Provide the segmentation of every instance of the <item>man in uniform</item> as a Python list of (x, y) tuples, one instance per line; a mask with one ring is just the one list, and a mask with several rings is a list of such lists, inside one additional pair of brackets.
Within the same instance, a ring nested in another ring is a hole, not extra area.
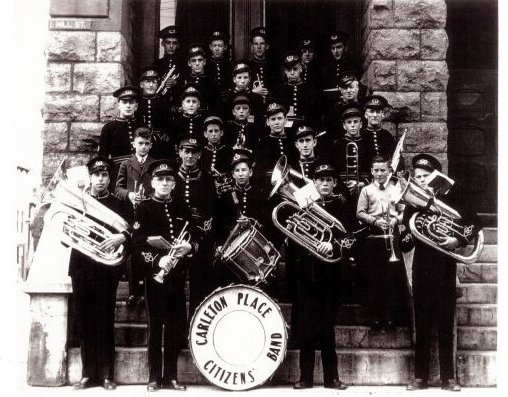
[(110, 174), (111, 181), (114, 187), (119, 167), (121, 162), (134, 154), (134, 148), (132, 144), (134, 140), (134, 133), (137, 128), (143, 126), (141, 121), (134, 116), (138, 106), (139, 89), (131, 86), (124, 86), (115, 91), (112, 95), (118, 99), (117, 106), (118, 116), (113, 120), (106, 123), (103, 127), (100, 134), (98, 154), (99, 156), (108, 158), (113, 160), (114, 166)]
[(304, 82), (308, 82), (314, 85), (317, 89), (321, 89), (321, 81), (320, 72), (317, 66), (316, 55), (316, 48), (314, 40), (310, 38), (304, 38), (300, 43), (300, 51), (303, 69), (302, 74), (302, 79)]
[(171, 152), (172, 145), (169, 137), (169, 133), (165, 131), (164, 120), (164, 113), (169, 110), (169, 106), (167, 98), (163, 97), (156, 92), (159, 85), (159, 74), (156, 68), (151, 65), (142, 69), (140, 76), (140, 82), (141, 94), (138, 100), (138, 107), (136, 111), (136, 118), (142, 122), (147, 127), (152, 130), (152, 147), (150, 151), (151, 156), (156, 159), (163, 158), (167, 158)]
[(258, 27), (251, 30), (250, 34), (251, 54), (250, 62), (251, 74), (251, 87), (253, 91), (262, 95), (265, 102), (270, 101), (270, 93), (277, 84), (278, 80), (278, 69), (272, 60), (268, 57), (268, 51), (270, 47), (268, 41), (266, 29), (263, 27)]
[[(151, 198), (139, 204), (137, 222), (133, 238), (136, 253), (142, 258), (145, 269), (145, 281), (146, 307), (148, 319), (148, 380), (147, 391), (154, 392), (161, 388), (183, 391), (187, 388), (179, 382), (177, 365), (179, 353), (184, 344), (187, 333), (187, 323), (185, 289), (185, 281), (187, 260), (184, 256), (190, 256), (196, 252), (195, 233), (190, 214), (183, 202), (172, 196), (172, 192), (175, 186), (175, 174), (168, 160), (162, 159), (152, 163), (148, 171), (151, 176), (151, 184), (155, 192)], [(171, 246), (174, 256), (169, 256), (169, 249), (149, 244), (148, 238), (161, 235)], [(185, 226), (185, 222), (189, 222), (185, 230), (190, 234), (190, 241), (179, 241), (178, 237)]]
[[(72, 250), (69, 267), (69, 275), (72, 280), (74, 313), (79, 324), (82, 367), (82, 379), (73, 387), (78, 390), (100, 385), (107, 390), (115, 390), (114, 373), (115, 353), (114, 326), (116, 294), (119, 278), (119, 267), (102, 264), (76, 250)], [(87, 166), (90, 176), (90, 187), (89, 194), (101, 204), (123, 216), (121, 199), (109, 193), (108, 188), (112, 166), (111, 160), (103, 157), (95, 157), (88, 162)], [(121, 233), (114, 233), (100, 244), (105, 250), (109, 248), (114, 250), (131, 239), (129, 230)]]
[[(407, 206), (403, 220), (406, 230), (402, 235), (401, 244), (405, 252), (409, 251), (414, 245), (414, 253), (412, 265), (413, 290), (416, 337), (415, 350), (415, 378), (407, 387), (408, 391), (428, 389), (433, 324), (437, 326), (439, 353), (439, 367), (442, 389), (450, 391), (461, 391), (455, 376), (455, 361), (453, 345), (455, 324), (456, 294), (456, 274), (457, 262), (454, 258), (423, 242), (413, 236), (409, 228), (409, 220), (416, 211), (414, 207)], [(468, 238), (458, 238), (450, 233), (441, 239), (438, 246), (447, 251), (452, 252), (456, 249), (470, 244), (481, 228), (477, 215), (468, 211), (460, 203), (459, 187), (454, 186), (446, 196), (446, 203), (462, 215), (461, 225), (474, 225)], [(435, 170), (441, 172), (441, 165), (435, 157), (427, 154), (417, 154), (412, 160), (415, 181), (423, 188), (429, 191), (430, 197), (435, 193), (427, 184), (430, 174)]]
[(230, 84), (229, 78), (230, 74), (230, 61), (228, 52), (229, 44), (229, 36), (221, 31), (213, 31), (209, 40), (209, 48), (210, 56), (206, 65), (207, 70), (206, 74), (212, 78), (217, 88), (218, 92), (223, 92)]
[(185, 64), (180, 54), (180, 45), (179, 32), (177, 26), (168, 26), (160, 31), (159, 36), (161, 40), (161, 45), (164, 50), (164, 56), (154, 62), (154, 66), (158, 71), (161, 81), (163, 81), (169, 71), (174, 67), (173, 72), (170, 77), (165, 83), (166, 91), (163, 95), (169, 95), (170, 100), (176, 94), (175, 89), (179, 82), (179, 78), (185, 69)]
[(190, 290), (189, 309), (189, 315), (192, 316), (196, 308), (211, 291), (213, 251), (213, 213), (216, 201), (216, 195), (214, 183), (210, 176), (200, 168), (199, 163), (202, 152), (202, 143), (195, 134), (183, 134), (178, 137), (178, 153), (180, 164), (176, 178), (177, 182), (174, 193), (174, 197), (185, 204), (190, 212), (197, 231), (196, 240), (200, 249), (195, 253), (189, 265), (189, 286)]

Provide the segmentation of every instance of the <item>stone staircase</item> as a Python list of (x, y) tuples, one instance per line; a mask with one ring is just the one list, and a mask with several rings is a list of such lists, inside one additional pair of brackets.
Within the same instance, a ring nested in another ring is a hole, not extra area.
[[(496, 386), (497, 314), (497, 225), (488, 218), (490, 226), (485, 228), (485, 246), (479, 261), (472, 265), (458, 264), (458, 274), (464, 294), (457, 302), (457, 376), (463, 386)], [(408, 327), (401, 326), (391, 331), (373, 331), (368, 327), (365, 310), (360, 304), (341, 304), (337, 310), (337, 318), (341, 322), (335, 326), (336, 342), (341, 380), (349, 384), (360, 385), (398, 385), (407, 383), (412, 377), (414, 356)], [(125, 300), (128, 292), (126, 283), (120, 282), (117, 295), (115, 334), (116, 346), (116, 356), (115, 379), (122, 384), (135, 384), (146, 383), (148, 378), (146, 341), (147, 337), (146, 313), (142, 306), (127, 307)], [(298, 380), (298, 351), (289, 349), (285, 359), (270, 381), (274, 384), (288, 384)], [(208, 384), (207, 380), (200, 374), (194, 364), (189, 350), (183, 350), (179, 360), (180, 381), (190, 384)], [(79, 381), (81, 373), (81, 362), (78, 348), (68, 348), (68, 376), (70, 384)], [(322, 383), (322, 370), (320, 358), (316, 357), (315, 382)], [(290, 303), (280, 303), (281, 312), (289, 325)], [(437, 353), (433, 352), (432, 378), (437, 381)]]

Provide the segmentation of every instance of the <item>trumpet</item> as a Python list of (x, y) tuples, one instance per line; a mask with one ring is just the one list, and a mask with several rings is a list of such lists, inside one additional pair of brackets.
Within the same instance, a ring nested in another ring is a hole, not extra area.
[[(142, 200), (146, 198), (145, 193), (145, 189), (143, 184), (136, 181), (134, 181), (134, 187), (135, 197), (133, 206), (135, 210), (139, 204)], [(139, 187), (138, 184), (138, 182), (139, 183)]]
[(359, 159), (358, 146), (356, 142), (352, 141), (347, 143), (346, 148), (346, 182), (355, 181), (356, 184), (354, 189), (357, 197), (359, 193), (359, 183), (360, 179), (359, 170)]
[(382, 209), (383, 215), (382, 215), (384, 219), (389, 225), (387, 230), (383, 229), (385, 240), (387, 251), (391, 251), (390, 252), (389, 262), (394, 262), (399, 261), (399, 258), (396, 256), (394, 246), (394, 226), (391, 225), (391, 221), (389, 208), (390, 204), (388, 203), (382, 203)]
[(166, 87), (166, 84), (169, 79), (176, 79), (179, 77), (179, 73), (175, 73), (176, 67), (176, 65), (173, 65), (165, 75), (156, 91), (156, 94), (164, 95), (168, 92), (168, 87)]
[[(157, 273), (153, 277), (154, 280), (161, 284), (164, 282), (164, 278), (171, 270), (175, 268), (179, 261), (181, 257), (176, 257), (176, 249), (172, 247), (169, 251), (167, 255), (170, 257), (169, 270), (162, 269)], [(183, 242), (190, 242), (190, 234), (185, 230), (188, 225), (188, 220), (184, 225), (180, 233), (177, 238), (173, 241), (173, 245)]]
[[(303, 188), (298, 188), (295, 183), (290, 180), (291, 176), (298, 178), (309, 184), (313, 184), (311, 180), (288, 166), (286, 156), (281, 156), (272, 173), (272, 184), (274, 185), (270, 197), (277, 193), (286, 199), (275, 207), (272, 213), (272, 220), (277, 228), (295, 242), (308, 250), (313, 255), (326, 262), (338, 262), (343, 256), (343, 249), (351, 249), (357, 238), (348, 235), (342, 223), (316, 203), (312, 196), (306, 196), (307, 204), (304, 209), (296, 204), (297, 200), (296, 196), (300, 195)], [(332, 244), (332, 250), (324, 254), (319, 253), (318, 248), (324, 243)]]
[(233, 178), (226, 173), (221, 173), (213, 166), (211, 166), (210, 169), (212, 176), (214, 180), (217, 192), (217, 194), (221, 194), (226, 192), (232, 189), (233, 183)]

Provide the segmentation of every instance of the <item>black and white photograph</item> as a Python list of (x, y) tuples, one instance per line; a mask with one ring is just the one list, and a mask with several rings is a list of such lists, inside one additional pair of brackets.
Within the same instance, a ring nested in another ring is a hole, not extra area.
[(504, 295), (498, 285), (498, 257), (503, 245), (498, 226), (503, 218), (499, 147), (503, 148), (502, 75), (502, 2), (495, 0), (19, 0), (6, 2), (3, 37), (8, 43), (3, 74), (6, 81), (4, 149), (11, 171), (5, 184), (7, 252), (17, 251), (2, 266), (4, 321), (0, 362), (14, 394), (30, 396), (104, 395), (141, 396), (180, 392), (193, 396), (225, 395), (229, 392), (250, 393), (254, 396), (438, 396), (456, 392), (469, 396), (496, 396), (505, 386), (502, 300)]

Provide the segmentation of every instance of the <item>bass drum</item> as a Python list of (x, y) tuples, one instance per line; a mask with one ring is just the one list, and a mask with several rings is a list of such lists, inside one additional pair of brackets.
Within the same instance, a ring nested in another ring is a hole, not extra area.
[(190, 325), (189, 346), (195, 363), (201, 374), (213, 384), (226, 390), (247, 390), (263, 384), (271, 378), (285, 357), (287, 346), (287, 327), (279, 307), (270, 297), (258, 288), (245, 285), (232, 285), (215, 291), (204, 300), (196, 310)]

